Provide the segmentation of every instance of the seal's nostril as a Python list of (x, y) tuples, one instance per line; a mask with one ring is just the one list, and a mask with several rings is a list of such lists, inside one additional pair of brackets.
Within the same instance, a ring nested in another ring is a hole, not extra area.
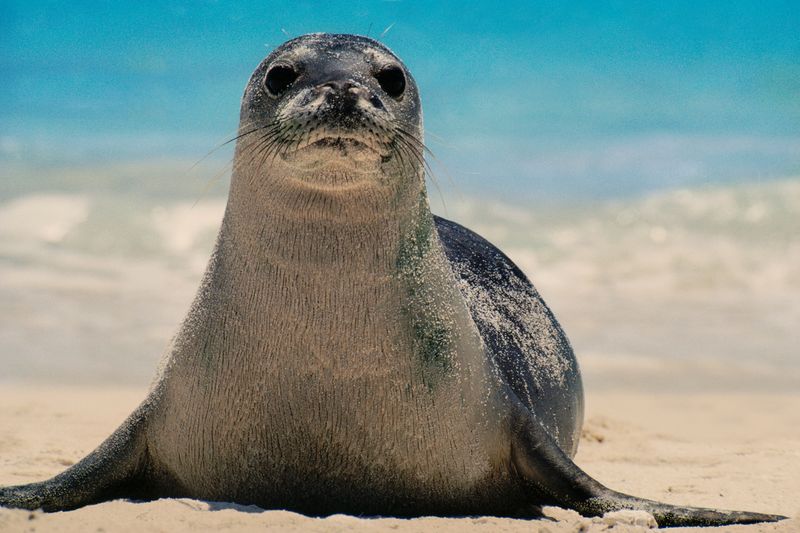
[(322, 84), (322, 88), (329, 88), (334, 90), (334, 91), (343, 93), (348, 91), (356, 87), (356, 85), (354, 82), (347, 80), (332, 80)]
[(369, 99), (370, 103), (376, 108), (381, 110), (385, 110), (385, 107), (383, 103), (377, 95), (373, 94), (369, 96)]

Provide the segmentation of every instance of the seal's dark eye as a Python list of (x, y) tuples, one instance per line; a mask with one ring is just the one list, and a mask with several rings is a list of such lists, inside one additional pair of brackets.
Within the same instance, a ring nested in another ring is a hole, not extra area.
[(384, 68), (374, 75), (381, 87), (389, 96), (396, 98), (400, 97), (404, 92), (406, 85), (405, 75), (400, 67), (396, 66), (390, 66)]
[(283, 64), (279, 64), (270, 68), (265, 77), (264, 84), (268, 91), (275, 96), (279, 95), (288, 89), (298, 76), (298, 72), (291, 66)]

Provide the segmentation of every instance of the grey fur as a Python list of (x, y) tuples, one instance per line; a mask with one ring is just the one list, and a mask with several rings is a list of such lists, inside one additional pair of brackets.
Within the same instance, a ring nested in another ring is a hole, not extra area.
[[(554, 502), (591, 515), (622, 508), (648, 509), (662, 525), (742, 523), (781, 518), (765, 515), (679, 508), (615, 493), (592, 480), (572, 463), (582, 423), (583, 401), (579, 369), (566, 337), (530, 282), (501, 252), (469, 230), (431, 215), (424, 185), (421, 105), (414, 79), (386, 47), (362, 36), (313, 34), (280, 45), (255, 71), (245, 90), (229, 201), (216, 246), (197, 296), (167, 354), (147, 400), (106, 442), (76, 465), (49, 481), (0, 489), (0, 505), (60, 511), (117, 497), (144, 498), (181, 496), (291, 509), (314, 514), (339, 512), (411, 516), (426, 514), (491, 514), (535, 516), (540, 505)], [(287, 88), (274, 95), (265, 89), (264, 76), (276, 65), (285, 65), (299, 75)], [(406, 86), (401, 96), (389, 96), (375, 76), (391, 66), (402, 68)]]

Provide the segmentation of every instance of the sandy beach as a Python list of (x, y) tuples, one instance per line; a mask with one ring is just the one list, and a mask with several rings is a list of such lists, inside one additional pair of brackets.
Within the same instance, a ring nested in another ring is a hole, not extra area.
[[(161, 369), (179, 383), (148, 453), (194, 495), (227, 498), (266, 491), (276, 478), (302, 481), (275, 485), (295, 507), (337, 489), (353, 510), (388, 512), (378, 481), (365, 496), (363, 474), (426, 499), (426, 486), (458, 496), (490, 476), (520, 444), (493, 438), (497, 387), (485, 379), (481, 352), (509, 370), (517, 348), (537, 367), (533, 381), (518, 360), (503, 381), (534, 392), (556, 382), (553, 418), (574, 412), (569, 382), (579, 369), (585, 400), (583, 433), (574, 463), (615, 491), (676, 505), (785, 515), (781, 522), (707, 529), (712, 531), (800, 533), (800, 124), (797, 2), (663, 2), (654, 10), (635, 2), (236, 2), (34, 2), (0, 1), (2, 88), (0, 92), (0, 487), (46, 480), (80, 461), (111, 435), (148, 394), (148, 385)], [(0, 532), (203, 532), (207, 531), (510, 532), (638, 532), (659, 529), (651, 514), (631, 510), (588, 519), (571, 510), (545, 506), (542, 518), (314, 516), (224, 502), (169, 498), (149, 502), (116, 500), (58, 513), (0, 508)], [(566, 342), (538, 303), (525, 302), (485, 245), (431, 224), (425, 203), (435, 215), (465, 226), (496, 246), (526, 274), (567, 337)], [(253, 402), (249, 384), (266, 382), (287, 402)], [(437, 230), (450, 254), (450, 267), (434, 241)], [(425, 508), (442, 513), (446, 498)], [(461, 279), (473, 267), (476, 280)]]
[[(785, 514), (793, 518), (780, 523), (720, 528), (715, 530), (750, 532), (762, 531), (797, 532), (800, 528), (800, 396), (768, 393), (656, 394), (633, 392), (589, 392), (584, 438), (576, 461), (582, 468), (611, 487), (637, 495), (674, 503)], [(48, 514), (14, 510), (0, 510), (0, 531), (264, 531), (454, 531), (643, 531), (649, 529), (645, 517), (630, 513), (616, 518), (585, 519), (573, 512), (546, 507), (547, 520), (527, 521), (492, 517), (399, 519), (385, 518), (362, 518), (340, 515), (319, 519), (284, 511), (264, 511), (258, 508), (184, 499), (167, 499), (145, 503), (114, 501), (69, 512)], [(143, 398), (146, 391), (140, 388), (23, 386), (5, 384), (0, 391), (0, 485), (23, 483), (49, 477), (81, 458), (103, 440)]]

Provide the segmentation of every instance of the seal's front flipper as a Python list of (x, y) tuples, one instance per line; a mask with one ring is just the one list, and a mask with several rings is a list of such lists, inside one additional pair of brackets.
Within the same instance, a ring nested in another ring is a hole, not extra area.
[(777, 515), (676, 506), (626, 495), (607, 488), (582, 471), (557, 445), (555, 441), (531, 412), (515, 398), (511, 422), (511, 462), (517, 473), (535, 489), (550, 498), (553, 504), (573, 509), (587, 516), (599, 516), (609, 511), (626, 510), (643, 510), (652, 514), (660, 527), (681, 526), (712, 526), (779, 521), (787, 517)]
[(65, 471), (46, 481), (16, 486), (0, 487), (0, 506), (33, 510), (58, 511), (74, 509), (81, 506), (122, 497), (136, 497), (144, 493), (140, 478), (144, 472), (146, 451), (144, 426), (145, 422), (145, 410), (144, 405), (138, 408), (124, 423), (93, 452)]

